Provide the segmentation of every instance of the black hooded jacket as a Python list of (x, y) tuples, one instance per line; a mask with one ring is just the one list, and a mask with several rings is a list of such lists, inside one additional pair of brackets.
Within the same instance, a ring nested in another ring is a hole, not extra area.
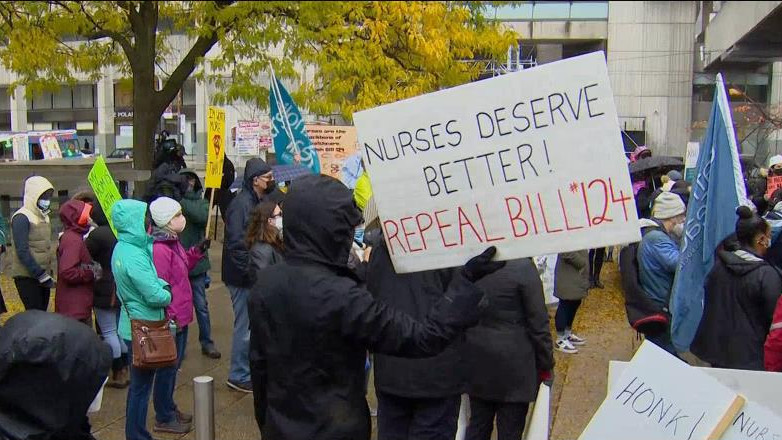
[[(441, 353), (432, 357), (421, 359), (413, 359), (377, 354), (373, 357), (375, 361), (374, 382), (376, 390), (392, 395), (413, 398), (443, 398), (460, 394), (464, 391), (465, 373), (461, 355), (461, 350), (464, 338), (460, 336)], [(381, 241), (373, 250), (366, 271), (367, 288), (376, 299), (419, 320), (423, 320), (433, 305), (443, 297), (453, 275), (453, 270), (434, 270), (411, 273), (396, 274), (386, 244)]]
[(283, 212), (284, 226), (285, 261), (260, 271), (262, 281), (253, 286), (249, 300), (249, 312), (251, 333), (250, 359), (256, 416), (264, 440), (369, 440), (371, 425), (364, 389), (366, 352), (411, 356), (430, 356), (439, 352), (465, 327), (475, 323), (482, 293), (459, 272), (454, 277), (443, 299), (435, 303), (426, 318), (418, 321), (373, 299), (370, 293), (359, 286), (347, 263), (355, 226), (361, 222), (361, 215), (354, 203), (350, 190), (335, 178), (313, 175), (294, 180), (287, 196)]
[(756, 370), (764, 370), (764, 343), (768, 334), (777, 300), (782, 292), (782, 279), (778, 270), (765, 261), (745, 251), (719, 250), (714, 267), (708, 276), (705, 284), (704, 307), (703, 315), (698, 329), (690, 348), (691, 352), (703, 360), (721, 368)]
[(111, 352), (91, 328), (75, 320), (57, 314), (40, 311), (27, 311), (11, 318), (4, 327), (0, 327), (0, 439), (32, 439), (73, 440), (90, 439), (89, 434), (82, 431), (87, 410), (103, 383), (111, 364)]
[(116, 287), (112, 270), (111, 261), (112, 256), (117, 240), (100, 205), (96, 203), (93, 208), (92, 215), (92, 219), (99, 226), (90, 232), (85, 241), (85, 243), (92, 258), (100, 264), (102, 269), (102, 273), (101, 278), (95, 281), (94, 286), (93, 306), (97, 308), (107, 309), (120, 307), (116, 295)]
[(226, 214), (225, 230), (222, 259), (222, 279), (225, 284), (237, 287), (250, 287), (252, 283), (250, 272), (250, 255), (245, 243), (245, 236), (252, 211), (264, 198), (259, 198), (253, 189), (252, 184), (254, 178), (267, 173), (271, 171), (271, 167), (260, 158), (254, 158), (247, 161), (245, 168), (245, 172), (242, 189), (236, 195), (228, 207)]
[(467, 391), (471, 397), (497, 402), (533, 402), (536, 398), (539, 385), (537, 371), (551, 371), (554, 366), (549, 318), (544, 299), (542, 283), (534, 262), (528, 258), (508, 261), (505, 267), (479, 281), (478, 286), (487, 293), (488, 305), (482, 312), (479, 325), (468, 330), (464, 354), (468, 375)]

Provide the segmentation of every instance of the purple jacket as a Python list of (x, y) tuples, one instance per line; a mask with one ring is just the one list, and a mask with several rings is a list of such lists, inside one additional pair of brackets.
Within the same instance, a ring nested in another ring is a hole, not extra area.
[(153, 250), (153, 259), (158, 277), (168, 282), (171, 287), (172, 299), (166, 310), (167, 319), (173, 319), (179, 329), (189, 325), (193, 320), (193, 296), (188, 274), (201, 258), (202, 254), (197, 247), (193, 247), (186, 251), (175, 236), (169, 235), (160, 230), (155, 230), (153, 234), (154, 239)]

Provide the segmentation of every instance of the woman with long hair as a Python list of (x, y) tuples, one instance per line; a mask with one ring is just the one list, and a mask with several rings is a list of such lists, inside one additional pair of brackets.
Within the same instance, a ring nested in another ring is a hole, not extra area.
[(282, 238), (282, 213), (279, 205), (273, 202), (262, 202), (252, 211), (245, 240), (247, 247), (250, 251), (251, 275), (257, 280), (258, 271), (264, 268), (282, 262), (283, 243)]

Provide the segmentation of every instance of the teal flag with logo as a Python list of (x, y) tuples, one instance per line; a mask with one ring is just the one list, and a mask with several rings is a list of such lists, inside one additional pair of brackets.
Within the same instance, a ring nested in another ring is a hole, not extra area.
[(270, 109), (271, 131), (277, 162), (281, 165), (300, 165), (307, 168), (314, 174), (320, 174), (320, 164), (317, 152), (307, 134), (304, 120), (298, 108), (290, 95), (281, 82), (272, 74), (272, 78), (270, 90)]
[(701, 143), (697, 165), (687, 212), (683, 246), (675, 278), (670, 305), (672, 320), (671, 334), (674, 347), (680, 352), (687, 352), (694, 338), (703, 314), (704, 283), (714, 264), (716, 248), (727, 236), (734, 232), (737, 218), (735, 209), (740, 205), (750, 206), (751, 202), (747, 199), (730, 108), (722, 77), (717, 74), (715, 93), (707, 130)]

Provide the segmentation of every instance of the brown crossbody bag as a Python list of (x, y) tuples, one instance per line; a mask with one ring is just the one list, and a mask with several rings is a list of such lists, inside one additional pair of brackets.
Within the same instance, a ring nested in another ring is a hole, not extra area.
[(170, 328), (169, 321), (165, 319), (152, 321), (146, 320), (132, 319), (124, 300), (122, 303), (130, 321), (132, 346), (132, 367), (140, 369), (156, 369), (174, 366), (177, 364), (177, 350), (175, 340)]

